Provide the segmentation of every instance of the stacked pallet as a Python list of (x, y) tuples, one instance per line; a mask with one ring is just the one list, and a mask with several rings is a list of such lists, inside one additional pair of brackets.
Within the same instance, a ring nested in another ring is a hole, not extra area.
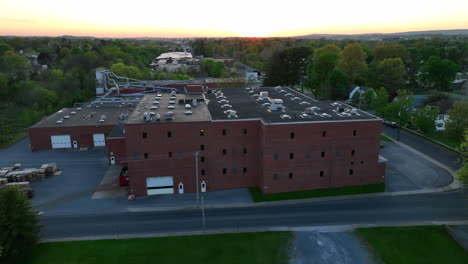
[(49, 176), (55, 175), (59, 172), (56, 163), (51, 163), (47, 164), (43, 164), (40, 168), (27, 168), (21, 169), (21, 164), (17, 164), (13, 167), (2, 168), (0, 171), (0, 179), (1, 184), (6, 181), (11, 183), (12, 182), (26, 182), (38, 180), (42, 180)]
[(46, 176), (48, 176), (55, 175), (55, 174), (58, 170), (56, 163), (50, 163), (48, 164), (43, 164), (41, 167), (41, 169), (45, 170)]

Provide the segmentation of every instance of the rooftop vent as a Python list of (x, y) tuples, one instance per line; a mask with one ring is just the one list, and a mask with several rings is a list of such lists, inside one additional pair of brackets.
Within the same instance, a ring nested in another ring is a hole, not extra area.
[(274, 89), (277, 91), (281, 90), (281, 86), (276, 86)]
[(150, 117), (154, 117), (155, 116), (155, 112), (149, 112)]
[(192, 111), (185, 111), (185, 115), (191, 115), (192, 113)]
[(344, 112), (345, 110), (345, 108), (341, 106), (339, 106), (338, 108), (337, 106), (337, 111), (340, 112)]
[(170, 105), (169, 104), (168, 109), (172, 109), (171, 110), (175, 108), (173, 105)]
[(66, 115), (65, 117), (64, 115), (64, 119), (70, 119), (70, 116)]
[(76, 113), (77, 112), (73, 111), (69, 113), (72, 115), (75, 115)]
[(169, 101), (169, 104), (175, 104), (175, 101)]
[(157, 110), (158, 108), (158, 106), (152, 106), (151, 105), (150, 110)]
[(306, 101), (303, 101), (298, 104), (300, 105), (310, 105), (310, 103)]
[(297, 100), (301, 100), (301, 98), (297, 97), (292, 97), (291, 100), (296, 101)]
[(171, 92), (171, 95), (175, 95), (176, 93), (175, 89), (174, 91), (173, 89)]
[(273, 99), (269, 101), (271, 102), (270, 110), (271, 109), (273, 111), (277, 111), (283, 108), (283, 100), (281, 99)]
[(157, 98), (159, 98), (159, 99), (156, 100), (159, 100), (160, 98), (161, 97), (162, 97), (162, 94), (157, 94)]
[(220, 107), (225, 108), (230, 108), (233, 106), (229, 104), (225, 104)]
[(82, 108), (78, 108), (75, 110), (80, 111), (82, 110)]
[(261, 91), (260, 94), (260, 98), (266, 98), (264, 99), (268, 98), (269, 95), (267, 91)]
[(173, 120), (174, 118), (174, 113), (170, 111), (165, 113), (164, 114), (164, 118), (167, 120)]
[(154, 101), (153, 103), (154, 105), (158, 105), (159, 103), (159, 101)]
[(291, 119), (292, 117), (286, 114), (284, 114), (280, 116), (282, 119)]
[(148, 112), (144, 112), (143, 117), (143, 118), (145, 122), (149, 122), (151, 118), (150, 117), (149, 113)]
[(64, 122), (62, 120), (58, 120), (57, 122), (56, 120), (56, 124), (62, 124)]
[(102, 120), (106, 120), (107, 119), (106, 115), (101, 115), (100, 119)]
[(224, 104), (230, 103), (229, 102), (229, 101), (225, 99), (223, 99), (218, 102)]
[(284, 94), (288, 92), (285, 90), (280, 90), (279, 93)]
[(99, 119), (98, 122), (101, 123), (105, 122), (105, 120), (103, 119)]
[(302, 118), (311, 118), (311, 116), (309, 115), (310, 114), (304, 113), (299, 116)]
[(185, 109), (191, 109), (192, 108), (190, 104), (186, 104), (185, 107)]
[(158, 115), (157, 113), (155, 117), (156, 121), (160, 121), (161, 120), (161, 116), (158, 112)]

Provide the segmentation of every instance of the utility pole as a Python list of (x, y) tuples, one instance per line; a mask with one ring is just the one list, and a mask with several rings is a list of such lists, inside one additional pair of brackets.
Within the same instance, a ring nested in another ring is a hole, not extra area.
[(399, 121), (398, 125), (397, 140), (398, 141), (400, 141), (400, 134), (401, 118), (401, 112), (398, 112)]
[(204, 200), (204, 196), (202, 196), (202, 224), (203, 236), (205, 233), (205, 209)]
[(194, 153), (195, 157), (195, 165), (196, 169), (195, 173), (196, 177), (196, 194), (197, 202), (197, 206), (198, 208), (200, 204), (199, 201), (199, 187), (198, 170), (198, 156), (200, 152), (201, 151), (198, 151)]

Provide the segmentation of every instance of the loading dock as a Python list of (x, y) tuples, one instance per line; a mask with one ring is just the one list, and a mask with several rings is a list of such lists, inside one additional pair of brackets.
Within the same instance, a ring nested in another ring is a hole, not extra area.
[(67, 148), (71, 148), (71, 142), (70, 135), (54, 135), (56, 136), (51, 136), (51, 140), (52, 148), (55, 149)]
[(105, 146), (105, 138), (104, 134), (93, 134), (93, 138), (94, 146), (96, 147), (100, 147)]
[(171, 176), (164, 176), (162, 177), (149, 177), (146, 179), (147, 187), (147, 195), (170, 194), (174, 194), (173, 181), (173, 177)]

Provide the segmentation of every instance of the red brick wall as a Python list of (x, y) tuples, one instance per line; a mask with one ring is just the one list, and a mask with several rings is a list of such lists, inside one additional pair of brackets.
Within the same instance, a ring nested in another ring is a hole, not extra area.
[[(385, 166), (378, 163), (378, 159), (381, 125), (380, 121), (335, 122), (277, 125), (265, 125), (260, 121), (224, 121), (216, 122), (149, 124), (126, 125), (127, 151), (131, 188), (137, 196), (146, 195), (146, 177), (173, 176), (176, 194), (178, 183), (184, 183), (184, 192), (195, 192), (195, 158), (193, 153), (200, 150), (200, 145), (204, 145), (206, 149), (199, 154), (199, 179), (206, 182), (208, 191), (254, 186), (258, 186), (266, 193), (376, 183), (383, 182)], [(147, 132), (147, 138), (143, 140), (142, 133)], [(199, 136), (202, 129), (206, 132), (204, 136)], [(278, 174), (277, 180), (272, 179), (274, 173)], [(274, 153), (278, 153), (278, 160), (274, 160)], [(148, 153), (148, 159), (144, 159), (143, 153)], [(326, 137), (322, 137), (323, 130), (327, 131)], [(294, 139), (290, 138), (290, 132), (294, 132)], [(290, 159), (289, 154), (294, 152), (294, 158)], [(172, 133), (171, 138), (167, 136), (168, 130)], [(357, 135), (353, 137), (353, 130), (357, 130)], [(325, 158), (321, 157), (321, 151), (325, 152)], [(324, 171), (324, 176), (320, 178), (320, 171)], [(247, 129), (247, 135), (243, 134), (243, 129)], [(172, 152), (172, 158), (168, 157), (168, 152)], [(201, 162), (201, 157), (205, 157), (205, 162)], [(243, 168), (247, 168), (247, 172), (243, 174)], [(292, 179), (289, 178), (289, 173), (293, 173)], [(225, 128), (227, 135), (222, 135)], [(245, 146), (247, 153), (242, 153)], [(222, 174), (225, 167), (227, 174)], [(350, 154), (354, 148), (355, 155)], [(348, 174), (352, 168), (353, 175)], [(226, 156), (222, 153), (226, 148)], [(203, 169), (206, 175), (201, 175)]]
[(116, 164), (120, 164), (121, 163), (126, 162), (127, 158), (126, 145), (126, 138), (106, 138), (106, 146), (108, 161), (110, 164), (110, 158), (112, 155), (115, 159)]
[(51, 136), (56, 135), (70, 135), (72, 143), (75, 139), (78, 143), (78, 146), (85, 145), (94, 146), (93, 135), (94, 134), (104, 133), (106, 135), (110, 132), (113, 127), (112, 125), (105, 125), (101, 126), (85, 126), (63, 127), (50, 127), (30, 128), (29, 133), (31, 148), (32, 151), (35, 151), (47, 149), (52, 149), (51, 140)]

